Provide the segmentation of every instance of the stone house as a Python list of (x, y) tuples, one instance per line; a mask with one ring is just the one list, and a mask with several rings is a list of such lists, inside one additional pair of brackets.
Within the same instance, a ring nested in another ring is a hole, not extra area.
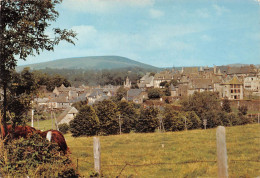
[(169, 82), (174, 79), (173, 74), (173, 73), (167, 70), (165, 71), (161, 71), (160, 73), (156, 73), (154, 77), (154, 81), (153, 82), (154, 88), (161, 88), (160, 85), (161, 82)]
[(74, 107), (69, 107), (61, 113), (57, 119), (57, 121), (56, 119), (58, 125), (62, 124), (64, 123), (69, 124), (70, 121), (74, 119), (78, 112), (78, 110)]
[(198, 92), (210, 91), (214, 91), (214, 86), (211, 79), (207, 79), (201, 78), (199, 79), (192, 79), (192, 80), (189, 85), (188, 91), (188, 95), (192, 95), (193, 93), (197, 91)]
[(247, 90), (254, 91), (256, 92), (260, 90), (260, 78), (259, 78), (255, 75), (250, 75), (252, 76), (248, 76), (244, 78), (244, 89)]
[(154, 76), (150, 76), (150, 73), (148, 73), (141, 78), (139, 84), (138, 82), (138, 87), (141, 88), (149, 88), (154, 87)]
[(121, 98), (123, 99), (121, 100), (132, 101), (135, 103), (139, 104), (143, 103), (143, 100), (148, 98), (148, 94), (141, 89), (130, 89), (127, 91), (127, 95), (125, 99), (125, 97)]
[(239, 100), (243, 99), (243, 82), (240, 81), (236, 75), (234, 75), (229, 81), (229, 79), (224, 82), (221, 84), (222, 88), (220, 95), (222, 98), (226, 97), (231, 100)]

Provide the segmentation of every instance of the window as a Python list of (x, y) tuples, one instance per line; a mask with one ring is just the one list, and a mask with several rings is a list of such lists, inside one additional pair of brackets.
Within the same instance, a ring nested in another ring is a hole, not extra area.
[(233, 89), (231, 89), (231, 93), (233, 93)]

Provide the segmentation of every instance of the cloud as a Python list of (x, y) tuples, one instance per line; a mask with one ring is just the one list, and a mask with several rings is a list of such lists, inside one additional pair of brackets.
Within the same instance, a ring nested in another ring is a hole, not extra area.
[(215, 10), (217, 15), (221, 15), (225, 13), (229, 12), (231, 11), (227, 8), (223, 6), (221, 6), (214, 4), (213, 7)]
[(197, 17), (198, 16), (202, 18), (209, 18), (210, 16), (209, 11), (206, 9), (200, 9), (196, 10)]
[(159, 10), (154, 9), (150, 9), (149, 12), (150, 17), (156, 19), (156, 18), (160, 18), (160, 17), (164, 16), (164, 12)]
[(154, 2), (154, 0), (64, 0), (64, 2), (62, 4), (64, 8), (79, 12), (90, 13), (106, 13), (118, 11), (122, 9), (122, 8), (126, 8), (130, 7), (131, 8), (135, 7), (142, 8), (149, 7), (153, 6)]
[(211, 36), (207, 35), (206, 36), (205, 34), (201, 36), (201, 40), (204, 41), (209, 42), (213, 41), (213, 38)]

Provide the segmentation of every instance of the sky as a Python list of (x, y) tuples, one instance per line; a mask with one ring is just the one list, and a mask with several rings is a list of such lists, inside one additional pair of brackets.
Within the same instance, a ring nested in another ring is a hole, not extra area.
[(25, 61), (18, 60), (18, 65), (22, 65), (49, 61), (63, 58), (93, 56), (113, 55), (126, 57), (133, 60), (159, 67), (196, 66), (205, 66), (222, 65), (238, 63), (247, 64), (260, 64), (260, 4), (259, 0), (63, 0), (62, 4), (56, 7), (60, 14), (56, 22), (52, 24), (47, 33), (51, 33), (51, 28), (56, 27), (71, 29), (75, 31), (78, 35), (74, 45), (63, 42), (58, 45), (53, 52), (44, 51), (39, 55), (34, 57), (30, 57)]

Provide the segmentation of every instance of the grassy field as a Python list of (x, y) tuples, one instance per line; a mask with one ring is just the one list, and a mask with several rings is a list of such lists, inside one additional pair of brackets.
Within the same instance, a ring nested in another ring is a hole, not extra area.
[[(105, 177), (158, 177), (217, 177), (216, 150), (216, 129), (209, 129), (207, 130), (197, 130), (177, 132), (139, 134), (135, 133), (110, 136), (100, 136), (101, 146), (101, 158), (102, 172)], [(226, 127), (229, 174), (230, 177), (255, 177), (260, 176), (260, 125), (255, 124), (253, 125)], [(65, 136), (71, 151), (74, 162), (78, 159), (78, 165), (79, 173), (83, 176), (89, 176), (94, 167), (93, 162), (93, 137), (84, 137), (74, 138), (68, 133)]]

